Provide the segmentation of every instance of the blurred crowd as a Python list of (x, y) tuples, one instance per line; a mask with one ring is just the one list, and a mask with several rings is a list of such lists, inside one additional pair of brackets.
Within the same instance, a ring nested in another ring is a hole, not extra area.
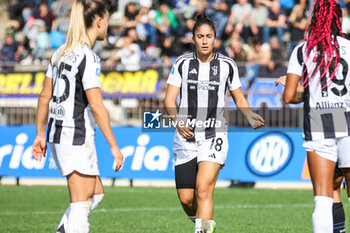
[[(232, 58), (237, 62), (244, 62), (246, 69), (244, 79), (249, 87), (261, 68), (272, 71), (285, 64), (292, 50), (304, 37), (304, 32), (307, 25), (308, 10), (312, 4), (312, 0), (196, 0), (103, 0), (110, 14), (108, 34), (106, 40), (95, 45), (94, 50), (102, 58), (104, 65), (118, 69), (135, 70), (142, 68), (142, 64), (158, 62), (168, 65), (172, 64), (177, 56), (193, 50), (192, 37), (192, 28), (195, 16), (203, 12), (210, 16), (215, 22), (217, 27), (217, 40), (215, 46), (215, 50)], [(5, 36), (0, 56), (0, 62), (19, 62), (23, 64), (46, 64), (54, 50), (64, 43), (68, 28), (70, 11), (73, 0), (53, 0), (49, 1), (27, 0), (19, 0), (8, 7), (8, 18)], [(342, 0), (338, 2), (343, 7), (343, 32), (350, 32), (350, 22), (348, 14), (350, 7), (350, 0)]]

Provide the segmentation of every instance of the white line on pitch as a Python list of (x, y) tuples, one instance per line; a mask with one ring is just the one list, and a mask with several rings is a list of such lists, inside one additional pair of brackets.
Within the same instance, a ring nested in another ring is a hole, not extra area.
[[(287, 208), (285, 207), (294, 208), (309, 208), (314, 206), (314, 204), (278, 204), (258, 205), (254, 205), (246, 204), (248, 205), (241, 204), (243, 205), (221, 205), (215, 206), (215, 209), (250, 209), (269, 208), (273, 209), (274, 208)], [(133, 212), (156, 211), (179, 211), (181, 210), (180, 205), (179, 207), (157, 208), (123, 208), (109, 209), (101, 208), (94, 211), (94, 213), (103, 212), (101, 213), (112, 212)], [(56, 214), (60, 214), (64, 212), (62, 211), (44, 211), (22, 212), (11, 212), (7, 211), (9, 212), (0, 212), (0, 215), (37, 215)]]

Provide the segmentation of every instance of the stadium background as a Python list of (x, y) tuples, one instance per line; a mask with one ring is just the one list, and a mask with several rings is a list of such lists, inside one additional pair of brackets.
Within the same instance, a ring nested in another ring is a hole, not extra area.
[[(192, 49), (190, 28), (193, 17), (204, 6), (205, 11), (220, 24), (225, 23), (216, 46), (216, 50), (234, 59), (237, 63), (245, 94), (250, 104), (266, 121), (266, 128), (258, 130), (249, 130), (247, 122), (227, 95), (226, 114), (229, 126), (229, 141), (230, 147), (226, 166), (220, 173), (218, 185), (236, 187), (246, 186), (265, 187), (309, 188), (305, 191), (291, 190), (298, 195), (291, 198), (289, 190), (256, 190), (236, 189), (232, 191), (224, 189), (217, 191), (216, 202), (220, 203), (215, 212), (223, 219), (221, 232), (310, 232), (310, 221), (308, 217), (312, 211), (312, 197), (308, 171), (305, 160), (305, 152), (301, 146), (302, 140), (301, 126), (302, 122), (302, 105), (285, 105), (281, 99), (283, 90), (281, 86), (275, 87), (274, 79), (285, 74), (289, 53), (298, 41), (292, 36), (296, 29), (292, 19), (301, 5), (304, 12), (299, 20), (306, 19), (310, 1), (280, 1), (279, 13), (286, 17), (281, 39), (273, 32), (266, 42), (263, 33), (269, 13), (278, 1), (239, 1), (245, 5), (250, 4), (248, 22), (261, 2), (265, 10), (265, 21), (258, 21), (260, 33), (253, 37), (251, 24), (243, 25), (241, 31), (237, 21), (230, 32), (224, 32), (232, 10), (237, 1), (197, 1), (193, 0), (163, 1), (116, 1), (104, 0), (110, 12), (110, 25), (106, 41), (96, 44), (94, 49), (102, 60), (101, 84), (105, 103), (111, 117), (114, 132), (125, 157), (125, 165), (117, 174), (113, 170), (113, 163), (107, 144), (98, 129), (96, 140), (100, 170), (105, 184), (163, 186), (173, 186), (174, 170), (172, 160), (172, 144), (173, 130), (155, 132), (145, 129), (144, 111), (162, 110), (167, 76), (176, 57)], [(35, 119), (37, 98), (42, 86), (48, 61), (55, 50), (63, 42), (68, 29), (70, 0), (48, 0), (50, 17), (43, 17), (38, 0), (3, 1), (0, 6), (0, 132), (0, 181), (4, 184), (66, 184), (59, 176), (50, 154), (41, 163), (34, 161), (30, 154), (31, 146), (35, 136)], [(66, 196), (66, 190), (52, 187), (12, 187), (0, 186), (0, 197), (4, 201), (0, 206), (3, 223), (10, 221), (1, 228), (0, 232), (42, 232), (52, 231), (60, 215), (64, 208), (64, 200), (58, 195)], [(106, 204), (91, 223), (114, 219), (106, 216), (108, 212), (115, 212), (121, 218), (128, 222), (127, 216), (140, 212), (140, 218), (147, 218), (147, 211), (158, 211), (158, 217), (162, 220), (162, 212), (170, 213), (165, 229), (161, 230), (152, 220), (136, 224), (134, 228), (130, 223), (116, 223), (120, 230), (110, 230), (115, 226), (109, 223), (100, 229), (93, 228), (93, 232), (144, 232), (136, 227), (144, 228), (148, 226), (149, 232), (186, 232), (181, 225), (181, 209), (177, 202), (174, 190), (151, 188), (119, 188), (108, 187), (105, 193), (115, 193), (124, 203), (109, 211)], [(159, 202), (144, 206), (133, 202), (133, 194), (147, 200), (147, 196), (169, 194), (169, 199), (161, 197)], [(170, 19), (172, 24), (163, 34), (159, 29), (163, 22), (158, 17), (162, 10), (175, 17)], [(344, 10), (343, 30), (347, 32), (350, 24), (347, 12), (347, 1), (340, 1)], [(289, 211), (265, 223), (257, 211), (266, 216), (276, 215), (288, 207)], [(264, 54), (259, 61), (248, 59), (247, 53)], [(242, 211), (260, 220), (251, 225), (249, 218), (241, 217)], [(50, 207), (50, 199), (59, 199), (62, 204), (55, 209)], [(40, 224), (34, 218), (44, 215), (50, 224)], [(228, 223), (231, 217), (242, 219), (233, 227)], [(302, 208), (300, 216), (287, 220), (289, 215)], [(23, 193), (33, 200), (31, 205), (26, 205), (27, 201), (23, 199)], [(46, 191), (47, 197), (39, 200), (36, 195)], [(135, 52), (130, 55), (124, 51), (126, 46)], [(114, 61), (108, 59), (116, 54), (121, 58)], [(260, 62), (258, 69), (251, 69), (256, 62)], [(113, 200), (107, 198), (106, 203), (113, 205)], [(38, 209), (40, 201), (48, 202)], [(252, 200), (241, 198), (251, 194)], [(18, 227), (15, 218), (22, 218)], [(37, 222), (34, 227), (26, 221)], [(266, 202), (260, 203), (261, 196)], [(40, 38), (47, 40), (39, 43)], [(168, 202), (174, 203), (167, 207)]]

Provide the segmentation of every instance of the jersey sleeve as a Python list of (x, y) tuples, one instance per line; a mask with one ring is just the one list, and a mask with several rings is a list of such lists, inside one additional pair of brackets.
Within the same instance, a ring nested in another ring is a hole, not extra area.
[(180, 62), (175, 62), (175, 63), (172, 68), (168, 77), (167, 82), (169, 84), (177, 87), (181, 87), (182, 78), (181, 77), (180, 72), (182, 68), (182, 65), (180, 64), (183, 64), (182, 61), (178, 61)]
[(46, 77), (51, 78), (53, 78), (53, 67), (52, 60), (50, 60), (46, 73)]
[(59, 48), (53, 55), (50, 60), (47, 70), (46, 75), (46, 77), (51, 78), (55, 78), (53, 77), (57, 74), (56, 73), (54, 70), (54, 64), (57, 58), (59, 52), (61, 48)]
[(94, 54), (86, 54), (86, 61), (85, 68), (82, 79), (82, 82), (84, 90), (87, 90), (93, 88), (99, 88), (101, 87), (100, 80), (100, 69), (101, 71), (100, 59)]
[(299, 76), (302, 76), (303, 71), (302, 62), (302, 48), (301, 46), (297, 46), (292, 52), (292, 53), (290, 57), (288, 65), (287, 74), (289, 73), (291, 74), (295, 74)]
[(233, 91), (241, 87), (241, 83), (239, 77), (238, 69), (236, 64), (234, 62), (230, 62), (228, 63), (229, 69), (229, 73), (227, 82), (229, 91)]

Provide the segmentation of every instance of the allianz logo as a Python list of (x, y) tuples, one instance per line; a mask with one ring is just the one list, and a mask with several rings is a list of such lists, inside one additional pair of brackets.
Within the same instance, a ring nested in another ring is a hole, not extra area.
[[(170, 159), (170, 152), (168, 148), (162, 145), (158, 145), (148, 148), (147, 146), (152, 138), (147, 134), (140, 134), (137, 139), (137, 146), (131, 145), (122, 148), (121, 151), (124, 156), (124, 165), (129, 162), (125, 160), (128, 160), (132, 159), (131, 163), (131, 167), (130, 167), (132, 171), (140, 171), (143, 167), (151, 171), (166, 171), (168, 167)], [(113, 167), (114, 169), (116, 165), (114, 161)], [(121, 170), (124, 168), (122, 166)]]
[(293, 154), (293, 144), (290, 138), (286, 134), (279, 132), (268, 132), (256, 138), (251, 144), (248, 149), (246, 153), (246, 163), (249, 170), (255, 175), (265, 177), (274, 175), (282, 171), (287, 166), (291, 159)]
[[(28, 141), (28, 135), (25, 133), (19, 133), (15, 139), (15, 145), (11, 144), (8, 144), (0, 146), (0, 168), (5, 166), (3, 163), (5, 157), (10, 156), (10, 160), (7, 168), (14, 169), (18, 169), (22, 163), (24, 168), (29, 169), (44, 169), (45, 163), (47, 159), (47, 156), (42, 158), (41, 162), (36, 161), (32, 156), (31, 152), (32, 146), (26, 147), (24, 146)], [(52, 169), (56, 169), (56, 166), (51, 156), (50, 155), (49, 163), (50, 161), (49, 168)]]

